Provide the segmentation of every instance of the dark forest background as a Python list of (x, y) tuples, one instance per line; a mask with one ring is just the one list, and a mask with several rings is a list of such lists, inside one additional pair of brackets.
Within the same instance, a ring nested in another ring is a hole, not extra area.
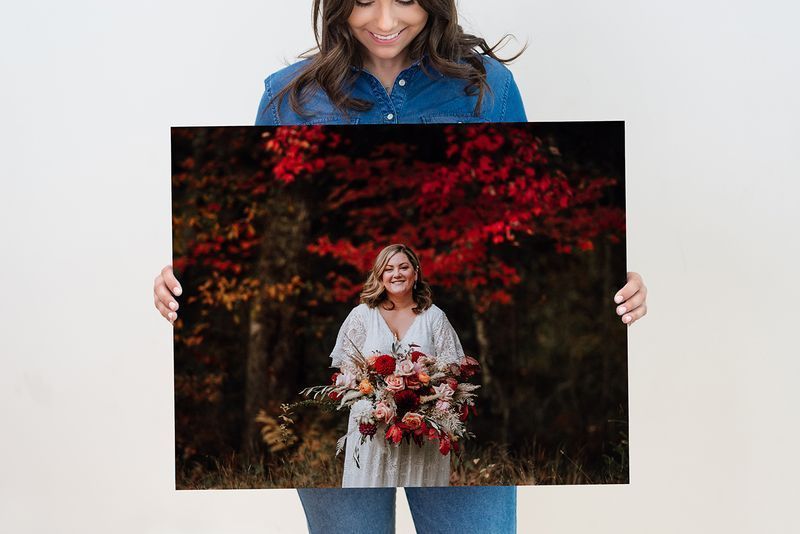
[(434, 302), (446, 312), (466, 351), (482, 363), (477, 416), (469, 424), (478, 439), (465, 442), (461, 454), (453, 457), (452, 484), (563, 484), (628, 482), (627, 330), (614, 313), (613, 293), (625, 283), (624, 126), (621, 122), (433, 125), (402, 126), (174, 128), (172, 133), (174, 268), (184, 290), (175, 331), (176, 487), (189, 488), (338, 486), (343, 459), (334, 457), (335, 441), (346, 429), (346, 414), (299, 406), (287, 413), (280, 405), (298, 401), (301, 388), (330, 382), (329, 354), (342, 321), (352, 307), (377, 251), (391, 242), (404, 242), (421, 254), (423, 274), (434, 288)]

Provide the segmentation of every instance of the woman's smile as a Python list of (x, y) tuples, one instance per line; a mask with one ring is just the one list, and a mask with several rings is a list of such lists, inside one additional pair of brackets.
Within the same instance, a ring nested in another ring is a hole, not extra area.
[(400, 34), (405, 30), (400, 30), (394, 33), (388, 35), (375, 33), (368, 30), (367, 31), (376, 43), (383, 45), (396, 43), (400, 36)]

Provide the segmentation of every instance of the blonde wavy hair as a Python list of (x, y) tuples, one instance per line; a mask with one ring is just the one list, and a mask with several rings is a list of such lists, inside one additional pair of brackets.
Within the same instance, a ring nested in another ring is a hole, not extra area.
[(432, 297), (432, 291), (429, 284), (423, 278), (419, 258), (411, 248), (403, 244), (391, 244), (380, 251), (368, 276), (360, 295), (360, 302), (367, 304), (370, 308), (374, 308), (381, 304), (388, 302), (386, 309), (393, 309), (394, 305), (389, 299), (382, 281), (382, 275), (391, 258), (396, 254), (402, 252), (407, 256), (416, 273), (416, 286), (412, 291), (412, 297), (416, 305), (413, 309), (414, 313), (418, 314), (427, 309), (433, 304)]

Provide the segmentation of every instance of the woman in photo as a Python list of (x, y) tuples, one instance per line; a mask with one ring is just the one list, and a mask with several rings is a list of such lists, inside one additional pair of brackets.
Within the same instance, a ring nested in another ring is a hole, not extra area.
[[(413, 344), (417, 346), (416, 350), (433, 357), (437, 363), (460, 363), (464, 355), (459, 339), (443, 311), (433, 304), (431, 289), (423, 277), (418, 257), (410, 248), (402, 244), (393, 244), (380, 251), (361, 293), (360, 304), (351, 311), (340, 328), (335, 347), (331, 354), (332, 366), (346, 371), (357, 354), (368, 355), (376, 351), (381, 354), (391, 353), (393, 344), (398, 343), (403, 351)], [(396, 445), (389, 444), (385, 439), (370, 439), (359, 445), (357, 416), (363, 411), (361, 403), (356, 403), (351, 410), (344, 468), (342, 487), (370, 487), (449, 486), (450, 457), (440, 454), (437, 441), (424, 441), (422, 448), (405, 440)], [(363, 409), (371, 409), (371, 402), (363, 401)], [(354, 460), (357, 446), (359, 461)]]
[[(527, 121), (520, 94), (506, 63), (484, 39), (465, 33), (459, 25), (455, 0), (313, 0), (313, 15), (317, 49), (312, 55), (273, 74), (265, 79), (265, 89), (256, 118), (256, 125), (444, 123), (465, 122), (522, 122)], [(418, 533), (463, 532), (506, 533), (516, 532), (516, 487), (407, 487), (406, 493)], [(311, 532), (394, 532), (395, 488), (318, 489), (298, 489)], [(629, 326), (646, 313), (646, 289), (639, 274), (629, 273), (627, 283), (613, 297), (622, 321)], [(156, 278), (154, 285), (155, 306), (171, 323), (177, 319), (179, 284), (168, 265)], [(402, 307), (409, 300), (402, 300), (394, 311), (370, 308), (373, 319), (381, 318), (401, 337), (419, 326), (412, 324), (428, 314), (432, 320), (437, 313), (432, 307), (419, 314)]]

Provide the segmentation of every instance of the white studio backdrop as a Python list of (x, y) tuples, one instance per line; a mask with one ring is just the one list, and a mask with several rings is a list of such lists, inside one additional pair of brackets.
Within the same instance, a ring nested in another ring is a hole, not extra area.
[[(310, 1), (140, 2), (133, 4), (77, 0), (70, 2), (6, 3), (0, 23), (0, 274), (4, 283), (0, 318), (0, 531), (11, 533), (303, 533), (304, 515), (294, 490), (175, 492), (171, 329), (152, 307), (152, 279), (170, 259), (170, 125), (252, 125), (265, 76), (311, 45)], [(508, 31), (530, 47), (512, 67), (531, 121), (626, 120), (629, 269), (641, 272), (649, 289), (649, 315), (629, 331), (631, 485), (531, 487), (519, 489), (519, 531), (535, 533), (779, 533), (800, 532), (797, 450), (800, 362), (796, 339), (800, 216), (796, 213), (800, 159), (797, 4), (793, 2), (661, 2), (542, 0), (461, 0), (465, 26), (494, 42)], [(399, 491), (398, 532), (413, 532), (411, 518)]]

